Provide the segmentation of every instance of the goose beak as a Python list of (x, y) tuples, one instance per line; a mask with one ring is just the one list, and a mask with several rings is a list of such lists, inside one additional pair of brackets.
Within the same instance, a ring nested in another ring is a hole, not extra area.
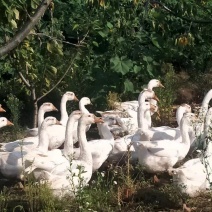
[(103, 119), (100, 117), (96, 117), (95, 115), (94, 120), (94, 122), (97, 123), (104, 123)]
[(0, 103), (0, 112), (5, 112), (7, 111), (3, 109)]
[(79, 100), (75, 95), (74, 99), (75, 101), (79, 101)]
[(160, 117), (160, 113), (158, 109), (156, 112), (156, 113), (158, 116), (159, 117)]
[(154, 112), (156, 108), (156, 106), (152, 104), (150, 104), (150, 110)]
[(53, 107), (53, 111), (58, 111), (58, 110), (54, 105)]
[(163, 85), (160, 81), (159, 86), (160, 87), (165, 88), (165, 86), (163, 86)]
[(7, 121), (7, 125), (10, 126), (15, 125), (13, 123), (8, 120)]
[(158, 102), (159, 102), (159, 98), (155, 95), (154, 96), (152, 99), (154, 99)]
[(62, 125), (60, 121), (56, 120), (56, 125)]

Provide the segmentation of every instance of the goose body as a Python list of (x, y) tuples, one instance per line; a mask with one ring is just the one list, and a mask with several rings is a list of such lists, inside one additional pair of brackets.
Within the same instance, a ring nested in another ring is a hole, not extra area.
[(205, 144), (203, 154), (198, 158), (193, 159), (189, 160), (181, 166), (177, 168), (172, 168), (168, 171), (173, 175), (173, 182), (176, 186), (177, 184), (181, 190), (181, 191), (186, 193), (190, 196), (193, 197), (198, 196), (199, 192), (204, 192), (208, 189), (210, 189), (210, 182), (212, 182), (212, 150), (211, 133), (210, 128), (212, 117), (212, 108), (209, 108), (209, 109), (205, 117), (204, 138)]
[[(38, 136), (31, 136), (32, 137), (27, 137), (23, 139), (21, 139), (11, 142), (5, 143), (1, 143), (1, 147), (0, 150), (6, 152), (19, 151), (20, 149), (20, 147), (24, 146), (30, 150), (31, 149), (35, 148), (38, 144)], [(40, 128), (42, 121), (43, 123), (44, 117), (45, 112), (56, 111), (57, 111), (56, 107), (51, 103), (47, 102), (45, 103), (44, 103), (40, 106), (38, 114), (38, 125)], [(31, 132), (35, 132), (35, 134), (33, 135), (37, 134), (38, 130), (38, 128), (33, 128)]]
[(173, 140), (170, 143), (170, 140), (145, 141), (137, 142), (136, 150), (138, 154), (139, 162), (148, 172), (153, 173), (161, 172), (165, 171), (174, 166), (177, 162), (181, 160), (186, 156), (188, 152), (190, 147), (190, 143), (189, 132), (192, 125), (192, 120), (193, 122), (196, 118), (193, 113), (185, 113), (182, 119), (180, 124), (180, 128), (182, 135), (182, 142), (180, 142)]
[[(30, 165), (31, 164), (26, 164), (25, 162), (27, 158), (34, 158), (37, 156), (35, 155), (46, 153), (48, 149), (48, 142), (47, 144), (45, 143), (46, 139), (48, 140), (47, 136), (45, 132), (45, 128), (50, 125), (54, 124), (58, 124), (58, 121), (53, 117), (47, 117), (43, 122), (41, 126), (41, 131), (40, 129), (39, 137), (41, 141), (41, 143), (38, 147), (31, 150), (28, 149), (24, 147), (21, 148), (20, 151), (7, 152), (3, 152), (1, 153), (0, 162), (0, 170), (2, 174), (6, 177), (11, 178), (16, 178), (21, 179), (23, 178), (23, 174), (24, 168)], [(57, 154), (61, 154), (59, 150)]]
[[(83, 114), (79, 120), (78, 129), (80, 152), (79, 158), (76, 160), (72, 160), (71, 164), (71, 166), (69, 162), (69, 168), (64, 167), (64, 164), (59, 165), (55, 168), (56, 170), (59, 166), (63, 166), (61, 167), (67, 169), (60, 173), (53, 173), (54, 169), (50, 170), (42, 169), (44, 168), (42, 167), (36, 167), (44, 170), (41, 171), (45, 173), (43, 177), (49, 184), (51, 189), (54, 190), (54, 194), (57, 196), (61, 196), (62, 195), (61, 191), (65, 189), (68, 193), (69, 195), (74, 196), (79, 188), (83, 187), (87, 184), (90, 179), (92, 175), (92, 156), (90, 150), (89, 150), (87, 141), (86, 136), (86, 126), (96, 122), (97, 123), (102, 121), (101, 119), (96, 117), (92, 114)], [(44, 158), (45, 163), (44, 164), (47, 168), (49, 163), (48, 162), (47, 164)], [(37, 164), (33, 164), (33, 166), (35, 165)], [(64, 158), (68, 161), (65, 157)]]

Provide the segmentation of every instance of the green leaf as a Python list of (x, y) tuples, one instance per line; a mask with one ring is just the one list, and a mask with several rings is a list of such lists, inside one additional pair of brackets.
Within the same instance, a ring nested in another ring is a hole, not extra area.
[(99, 46), (97, 42), (95, 41), (92, 42), (94, 46), (98, 47)]
[(151, 34), (151, 40), (154, 45), (158, 48), (161, 48), (160, 44), (162, 43), (162, 40), (160, 36), (156, 35), (156, 33), (152, 33), (154, 34)]
[(107, 36), (104, 32), (100, 31), (98, 32), (99, 34), (100, 35), (104, 38)]
[(49, 87), (50, 85), (50, 80), (46, 78), (45, 77), (46, 86)]
[(154, 77), (153, 70), (153, 68), (151, 64), (147, 64), (147, 71), (151, 77)]
[(126, 79), (124, 83), (124, 92), (133, 92), (134, 90), (134, 86), (132, 82), (130, 80)]
[(128, 59), (125, 57), (119, 58), (118, 56), (114, 56), (116, 57), (110, 59), (110, 63), (111, 69), (115, 71), (115, 72), (122, 73), (120, 74), (124, 75), (130, 71), (130, 70), (133, 66), (133, 61), (129, 59)]
[(10, 21), (12, 28), (17, 28), (17, 24), (15, 20), (11, 19), (13, 20)]
[(13, 9), (13, 11), (15, 15), (16, 20), (19, 20), (19, 11), (17, 9)]
[(110, 29), (114, 28), (113, 27), (113, 25), (109, 22), (107, 22), (107, 27)]
[(57, 68), (53, 66), (50, 66), (51, 71), (55, 74), (57, 74)]
[(53, 48), (54, 48), (53, 44), (49, 42), (47, 42), (47, 50), (52, 53), (53, 52)]
[(136, 65), (133, 67), (134, 74), (135, 72), (136, 74), (140, 72), (141, 71), (141, 67)]

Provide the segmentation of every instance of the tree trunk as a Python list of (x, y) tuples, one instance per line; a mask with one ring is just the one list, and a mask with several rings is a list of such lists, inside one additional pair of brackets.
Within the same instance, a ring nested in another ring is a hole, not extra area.
[(33, 127), (37, 127), (38, 119), (38, 107), (37, 103), (38, 103), (36, 95), (35, 88), (33, 88), (31, 89), (33, 104), (34, 102), (34, 107), (33, 112), (34, 110), (33, 115)]
[(31, 30), (38, 22), (45, 12), (49, 5), (52, 1), (53, 0), (43, 0), (35, 12), (30, 18), (22, 27), (18, 32), (10, 41), (0, 48), (0, 57), (1, 57), (7, 54), (19, 45), (29, 33)]

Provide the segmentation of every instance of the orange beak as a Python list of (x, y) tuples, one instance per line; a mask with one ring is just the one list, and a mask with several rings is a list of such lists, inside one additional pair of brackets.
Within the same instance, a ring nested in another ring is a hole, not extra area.
[(79, 101), (79, 100), (75, 95), (74, 99), (75, 101)]
[(94, 120), (94, 122), (97, 123), (104, 123), (103, 119), (100, 117), (96, 117), (95, 115)]
[(7, 111), (3, 109), (0, 103), (0, 112), (5, 112)]
[(63, 125), (59, 122), (61, 121), (56, 120), (56, 125)]
[(15, 125), (13, 123), (8, 120), (7, 121), (7, 125), (10, 126)]
[(154, 112), (156, 108), (156, 106), (152, 104), (150, 104), (150, 110)]
[(163, 86), (163, 85), (160, 81), (159, 86), (160, 87), (165, 88), (165, 86)]
[(58, 111), (58, 110), (54, 105), (53, 107), (53, 111)]
[(158, 102), (159, 102), (159, 99), (155, 94), (153, 98), (154, 99)]

